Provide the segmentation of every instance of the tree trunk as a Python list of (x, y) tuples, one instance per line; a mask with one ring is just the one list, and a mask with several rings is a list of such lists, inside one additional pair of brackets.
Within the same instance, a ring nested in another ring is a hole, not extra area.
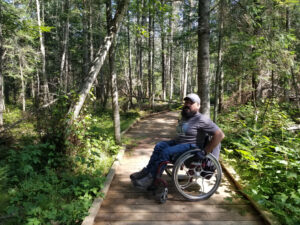
[(65, 7), (64, 11), (67, 15), (66, 21), (65, 23), (63, 45), (63, 51), (61, 60), (60, 73), (60, 84), (62, 88), (66, 91), (67, 91), (67, 84), (68, 76), (67, 72), (68, 70), (67, 55), (69, 40), (69, 0), (65, 0)]
[[(115, 140), (117, 144), (121, 144), (120, 124), (119, 106), (118, 101), (117, 76), (115, 70), (115, 40), (113, 40), (111, 46), (109, 50), (109, 66), (111, 81), (111, 86), (112, 104), (113, 112), (114, 124), (114, 128)], [(109, 33), (111, 24), (112, 22), (112, 11), (111, 0), (106, 0), (106, 4), (107, 24), (108, 33)]]
[[(2, 65), (4, 53), (3, 43), (2, 28), (2, 23), (0, 23), (0, 129), (2, 125), (3, 127), (3, 122), (4, 104), (4, 83), (3, 76)], [(2, 7), (0, 3), (0, 21), (4, 21), (2, 19)]]
[(133, 92), (132, 75), (132, 55), (131, 51), (130, 36), (130, 26), (129, 24), (130, 20), (130, 16), (128, 12), (128, 19), (127, 30), (128, 38), (127, 36), (128, 48), (128, 67), (129, 83), (129, 95), (130, 108), (134, 107), (133, 106), (132, 95), (133, 97)]
[(217, 67), (215, 79), (215, 86), (214, 105), (214, 113), (213, 118), (214, 122), (217, 122), (219, 102), (220, 97), (219, 99), (220, 94), (219, 90), (221, 77), (222, 69), (222, 62), (223, 48), (222, 50), (223, 44), (223, 28), (224, 24), (223, 17), (223, 0), (220, 0), (219, 7), (219, 12), (218, 31), (219, 32), (218, 39), (218, 50)]
[(219, 101), (218, 112), (221, 113), (221, 111), (222, 111), (224, 107), (223, 107), (224, 91), (224, 72), (225, 71), (221, 70), (219, 84)]
[(210, 85), (209, 62), (209, 38), (210, 34), (209, 21), (209, 11), (210, 1), (206, 0), (199, 0), (198, 11), (198, 17), (199, 15), (198, 24), (198, 57), (197, 61), (198, 67), (198, 93), (201, 99), (201, 113), (209, 117), (210, 117)]
[(189, 61), (189, 57), (190, 53), (188, 49), (185, 49), (184, 65), (183, 81), (183, 90), (182, 97), (184, 98), (187, 94), (188, 77)]
[[(141, 47), (141, 36), (140, 38), (137, 34), (136, 39), (136, 63), (135, 68), (137, 79), (137, 86), (138, 96), (137, 100), (139, 104), (141, 103), (142, 95), (142, 88), (141, 73), (140, 68), (141, 70), (142, 66), (140, 66), (141, 61), (140, 59), (141, 53), (140, 55)], [(137, 24), (139, 27), (140, 23), (140, 1), (137, 1), (137, 9), (138, 7), (137, 16)]]
[(152, 108), (152, 92), (153, 90), (151, 89), (152, 79), (152, 62), (153, 64), (152, 51), (153, 49), (151, 48), (152, 44), (153, 33), (152, 26), (152, 19), (153, 21), (152, 14), (152, 8), (149, 4), (149, 12), (148, 10), (149, 15), (148, 32), (149, 32), (148, 43), (148, 89), (148, 94), (150, 107)]
[(42, 75), (41, 86), (43, 98), (43, 103), (47, 103), (49, 100), (49, 90), (47, 77), (46, 72), (46, 57), (44, 41), (43, 34), (41, 28), (41, 23), (40, 4), (39, 0), (36, 0), (37, 11), (37, 15), (39, 30), (40, 43), (40, 47), (42, 58)]
[(170, 86), (169, 99), (172, 100), (173, 98), (174, 85), (173, 70), (173, 20), (173, 3), (171, 0), (170, 4), (171, 10), (171, 14), (169, 18), (169, 28), (170, 30), (168, 50), (169, 54), (168, 61), (169, 59), (168, 65), (169, 67), (168, 72), (169, 70)]
[[(296, 77), (295, 76), (294, 69), (292, 65), (290, 69), (291, 72), (292, 82), (294, 89), (296, 97), (297, 105), (298, 109), (300, 108), (299, 95), (298, 82)], [(287, 4), (286, 13), (286, 32), (289, 32), (290, 28), (290, 16), (289, 7)]]
[(90, 62), (92, 62), (94, 58), (94, 54), (93, 37), (93, 15), (94, 15), (92, 7), (93, 7), (93, 1), (91, 0), (89, 0), (89, 33), (90, 37), (89, 35), (90, 52)]
[[(140, 69), (139, 69), (141, 85), (141, 98), (144, 98), (146, 89), (144, 83), (143, 65), (143, 55), (144, 51), (143, 45), (144, 39), (143, 34), (140, 39), (140, 45), (139, 58), (140, 64), (139, 62)], [(144, 11), (144, 10), (146, 7), (146, 0), (141, 0), (142, 10), (142, 15), (141, 26), (144, 27), (146, 22), (146, 17)]]
[(40, 96), (40, 79), (39, 72), (37, 69), (36, 74), (36, 79), (37, 83), (36, 87), (37, 89), (36, 88), (37, 92), (37, 96)]
[(251, 91), (253, 103), (256, 107), (257, 97), (257, 89), (258, 85), (257, 76), (257, 71), (258, 73), (257, 69), (254, 69), (252, 72), (252, 93)]
[[(188, 86), (189, 72), (190, 64), (189, 66), (191, 53), (190, 50), (190, 39), (191, 38), (187, 37), (184, 44), (184, 52), (185, 54), (183, 68), (184, 70), (183, 75), (182, 98), (184, 98), (187, 94), (188, 90)], [(191, 28), (191, 15), (192, 2), (191, 0), (187, 0), (188, 4), (186, 11), (187, 16), (186, 16), (184, 20), (186, 20), (186, 25), (184, 29), (184, 30), (186, 33), (190, 32)]]
[(238, 98), (237, 102), (240, 104), (242, 104), (243, 100), (242, 98), (243, 94), (242, 96), (243, 91), (242, 78), (239, 78), (238, 81)]
[(2, 69), (2, 64), (1, 66), (2, 62), (1, 62), (2, 60), (0, 56), (0, 127), (3, 126), (3, 115), (5, 106), (4, 103), (4, 83)]
[(274, 75), (274, 71), (272, 68), (271, 75), (271, 97), (274, 98), (275, 96), (275, 82)]
[(32, 99), (34, 99), (36, 94), (35, 93), (35, 85), (34, 80), (32, 77), (31, 84), (31, 95)]
[(180, 94), (180, 98), (182, 101), (185, 96), (183, 96), (183, 85), (184, 77), (185, 65), (184, 67), (185, 63), (184, 64), (185, 60), (185, 49), (183, 45), (182, 46), (182, 56), (181, 63), (182, 67), (181, 65), (180, 80), (180, 88), (179, 86)]
[(118, 31), (125, 12), (127, 9), (129, 2), (129, 0), (125, 0), (123, 1), (119, 1), (118, 7), (116, 11), (114, 19), (112, 21), (109, 31), (108, 35), (105, 38), (104, 42), (100, 47), (92, 64), (89, 70), (89, 73), (84, 82), (79, 92), (79, 96), (77, 101), (70, 107), (69, 112), (70, 114), (71, 112), (72, 117), (69, 121), (69, 124), (72, 124), (74, 120), (78, 117), (80, 111), (91, 88), (96, 79), (97, 76), (103, 64), (108, 52), (115, 37)]
[(83, 78), (87, 76), (89, 71), (89, 58), (88, 41), (89, 43), (88, 36), (88, 21), (87, 4), (87, 0), (83, 0), (83, 10), (82, 14), (83, 14), (82, 18), (83, 30), (83, 68), (84, 74)]
[(294, 72), (293, 67), (291, 67), (291, 71), (292, 81), (295, 93), (298, 110), (300, 107), (299, 94), (298, 83), (299, 83), (296, 77)]
[(163, 27), (162, 25), (161, 38), (161, 57), (162, 73), (161, 79), (162, 83), (162, 96), (161, 96), (163, 101), (167, 100), (166, 99), (166, 75), (165, 58), (165, 37)]
[(215, 79), (214, 94), (214, 105), (213, 120), (216, 124), (217, 121), (218, 114), (219, 98), (219, 76), (218, 72), (219, 74), (218, 68), (215, 75)]
[(21, 85), (21, 91), (22, 105), (22, 109), (24, 113), (26, 110), (25, 92), (25, 85), (23, 71), (23, 63), (21, 52), (19, 52), (19, 67), (20, 71)]
[[(152, 49), (152, 65), (148, 65), (152, 67), (151, 75), (152, 79), (152, 91), (151, 104), (153, 110), (154, 107), (155, 102), (154, 104), (155, 97), (156, 87), (156, 86), (154, 74), (154, 70), (155, 64), (154, 60), (155, 60), (154, 56), (155, 50), (155, 31), (154, 33), (155, 25), (154, 16), (153, 14), (152, 25), (152, 47), (151, 45)], [(154, 3), (153, 4), (154, 6)]]

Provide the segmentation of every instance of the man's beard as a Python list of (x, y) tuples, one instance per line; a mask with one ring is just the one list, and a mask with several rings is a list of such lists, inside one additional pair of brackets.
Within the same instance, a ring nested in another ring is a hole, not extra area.
[(181, 112), (182, 117), (187, 119), (190, 118), (196, 114), (196, 112), (192, 111), (191, 110), (188, 106), (187, 106), (183, 107), (183, 108)]

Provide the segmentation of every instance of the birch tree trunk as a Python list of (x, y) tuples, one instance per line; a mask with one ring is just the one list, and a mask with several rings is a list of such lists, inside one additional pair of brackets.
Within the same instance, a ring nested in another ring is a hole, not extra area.
[(83, 14), (82, 18), (83, 30), (83, 68), (84, 74), (83, 78), (87, 76), (89, 71), (89, 58), (88, 41), (88, 21), (87, 4), (87, 0), (83, 0)]
[[(189, 64), (191, 52), (190, 54), (190, 39), (188, 35), (187, 37), (184, 44), (184, 53), (185, 55), (183, 63), (183, 75), (182, 94), (182, 101), (187, 94), (188, 87), (189, 69)], [(192, 1), (190, 0), (188, 0), (187, 3), (186, 15), (184, 18), (185, 23), (184, 32), (188, 33), (191, 29), (191, 15)]]
[(209, 38), (210, 34), (209, 21), (209, 12), (210, 0), (199, 0), (198, 11), (198, 17), (199, 15), (198, 24), (198, 56), (197, 60), (198, 68), (198, 93), (201, 100), (201, 107), (200, 109), (201, 113), (209, 117), (210, 117), (210, 89), (209, 60)]
[(130, 36), (130, 28), (129, 24), (130, 20), (130, 16), (128, 12), (128, 21), (127, 28), (128, 40), (127, 38), (128, 46), (128, 64), (129, 86), (129, 95), (130, 108), (134, 107), (133, 106), (132, 98), (133, 96), (133, 92), (132, 75), (132, 55), (131, 51)]
[(67, 75), (68, 68), (67, 59), (67, 55), (69, 40), (69, 0), (65, 0), (65, 11), (67, 15), (66, 21), (65, 23), (63, 45), (63, 51), (61, 60), (60, 73), (60, 84), (62, 88), (64, 88), (65, 91), (67, 91), (68, 86), (67, 88), (68, 73)]
[(90, 67), (88, 76), (86, 77), (82, 86), (79, 92), (79, 96), (77, 101), (70, 107), (69, 112), (72, 116), (69, 122), (71, 125), (78, 116), (87, 96), (103, 64), (108, 52), (115, 37), (118, 31), (125, 12), (127, 9), (130, 0), (125, 0), (123, 1), (119, 1), (118, 7), (116, 11), (115, 16), (111, 24), (108, 35), (105, 37), (104, 42), (100, 47), (96, 54), (95, 58)]
[(148, 38), (148, 89), (148, 94), (150, 107), (152, 108), (152, 91), (151, 87), (152, 81), (151, 83), (152, 77), (152, 65), (153, 61), (152, 54), (152, 36), (153, 38), (152, 23), (153, 18), (152, 15), (152, 9), (151, 5), (149, 5), (148, 14), (149, 19), (148, 26), (149, 37)]
[(93, 37), (93, 8), (92, 10), (93, 1), (91, 0), (89, 0), (89, 32), (90, 36), (89, 36), (90, 52), (90, 62), (92, 62), (94, 58), (94, 54)]
[(46, 72), (46, 57), (44, 41), (43, 34), (41, 28), (42, 24), (41, 21), (40, 4), (39, 0), (36, 0), (37, 11), (37, 15), (39, 30), (40, 43), (40, 47), (42, 58), (42, 82), (41, 86), (43, 97), (43, 103), (47, 103), (49, 100), (49, 90), (47, 77)]
[(224, 107), (223, 107), (224, 91), (224, 72), (225, 71), (221, 70), (219, 84), (219, 101), (218, 112), (221, 113), (221, 111), (222, 111)]
[(184, 65), (183, 81), (183, 85), (182, 100), (187, 94), (187, 90), (188, 76), (189, 60), (189, 54), (190, 54), (188, 50), (185, 48), (184, 48), (185, 50)]
[[(111, 46), (109, 50), (109, 65), (111, 81), (111, 86), (112, 104), (113, 112), (114, 124), (114, 128), (115, 140), (117, 144), (121, 144), (120, 124), (119, 106), (118, 101), (118, 93), (117, 80), (117, 76), (115, 70), (115, 40), (112, 40), (112, 42)], [(112, 20), (112, 11), (111, 0), (106, 0), (107, 28), (109, 33)]]
[[(154, 59), (155, 51), (155, 34), (154, 30), (155, 26), (154, 15), (153, 16), (152, 23), (151, 27), (152, 25), (152, 46), (151, 44), (152, 50), (152, 66), (151, 64), (152, 69), (151, 73), (152, 83), (152, 89), (151, 104), (153, 110), (155, 103), (154, 99), (155, 100), (156, 85), (155, 80), (154, 73), (155, 61), (154, 63), (155, 57)], [(152, 4), (154, 5), (153, 1)]]
[(161, 38), (161, 56), (162, 74), (161, 78), (162, 84), (162, 100), (166, 101), (166, 74), (165, 57), (165, 38), (164, 29), (162, 25)]
[[(137, 100), (139, 104), (140, 104), (142, 96), (142, 88), (141, 73), (140, 69), (142, 68), (141, 63), (140, 56), (142, 55), (140, 54), (141, 48), (141, 36), (140, 38), (137, 34), (136, 39), (136, 65), (135, 69), (137, 78), (137, 86), (138, 96)], [(137, 1), (137, 9), (138, 7), (137, 16), (137, 24), (139, 27), (140, 23), (140, 1)]]
[[(144, 43), (144, 39), (143, 34), (140, 39), (140, 49), (139, 53), (140, 53), (139, 57), (140, 65), (139, 63), (140, 68), (139, 71), (140, 75), (141, 87), (141, 94), (142, 94), (141, 98), (143, 99), (145, 95), (146, 89), (144, 83), (143, 65), (143, 61), (144, 49), (143, 47)], [(146, 22), (146, 17), (144, 11), (144, 10), (146, 7), (146, 0), (141, 0), (142, 8), (141, 26), (144, 27)]]
[(180, 98), (182, 101), (185, 96), (183, 96), (183, 86), (184, 76), (185, 66), (184, 68), (185, 63), (184, 65), (185, 59), (185, 49), (183, 45), (182, 46), (182, 56), (181, 63), (182, 67), (181, 65), (180, 80)]

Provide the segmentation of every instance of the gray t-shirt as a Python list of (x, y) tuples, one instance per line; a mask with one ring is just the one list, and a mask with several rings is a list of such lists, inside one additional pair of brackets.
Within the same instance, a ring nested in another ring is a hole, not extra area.
[[(183, 143), (196, 144), (198, 147), (203, 149), (207, 137), (212, 136), (219, 128), (216, 124), (207, 117), (197, 112), (194, 116), (186, 120), (181, 119), (178, 124), (176, 131), (177, 131), (177, 135), (175, 139), (177, 145), (178, 144)], [(218, 158), (220, 149), (220, 145), (213, 150), (213, 154)]]

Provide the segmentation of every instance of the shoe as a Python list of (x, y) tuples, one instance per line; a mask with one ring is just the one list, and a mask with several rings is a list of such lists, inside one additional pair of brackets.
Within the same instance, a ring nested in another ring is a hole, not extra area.
[(145, 168), (144, 167), (141, 171), (137, 172), (134, 173), (130, 175), (130, 179), (133, 180), (135, 180), (140, 179), (144, 177), (149, 173), (147, 169)]
[(149, 186), (150, 187), (151, 186), (154, 180), (154, 179), (151, 174), (152, 173), (148, 173), (145, 177), (138, 179), (133, 182), (134, 186), (135, 186), (144, 190), (147, 190)]

